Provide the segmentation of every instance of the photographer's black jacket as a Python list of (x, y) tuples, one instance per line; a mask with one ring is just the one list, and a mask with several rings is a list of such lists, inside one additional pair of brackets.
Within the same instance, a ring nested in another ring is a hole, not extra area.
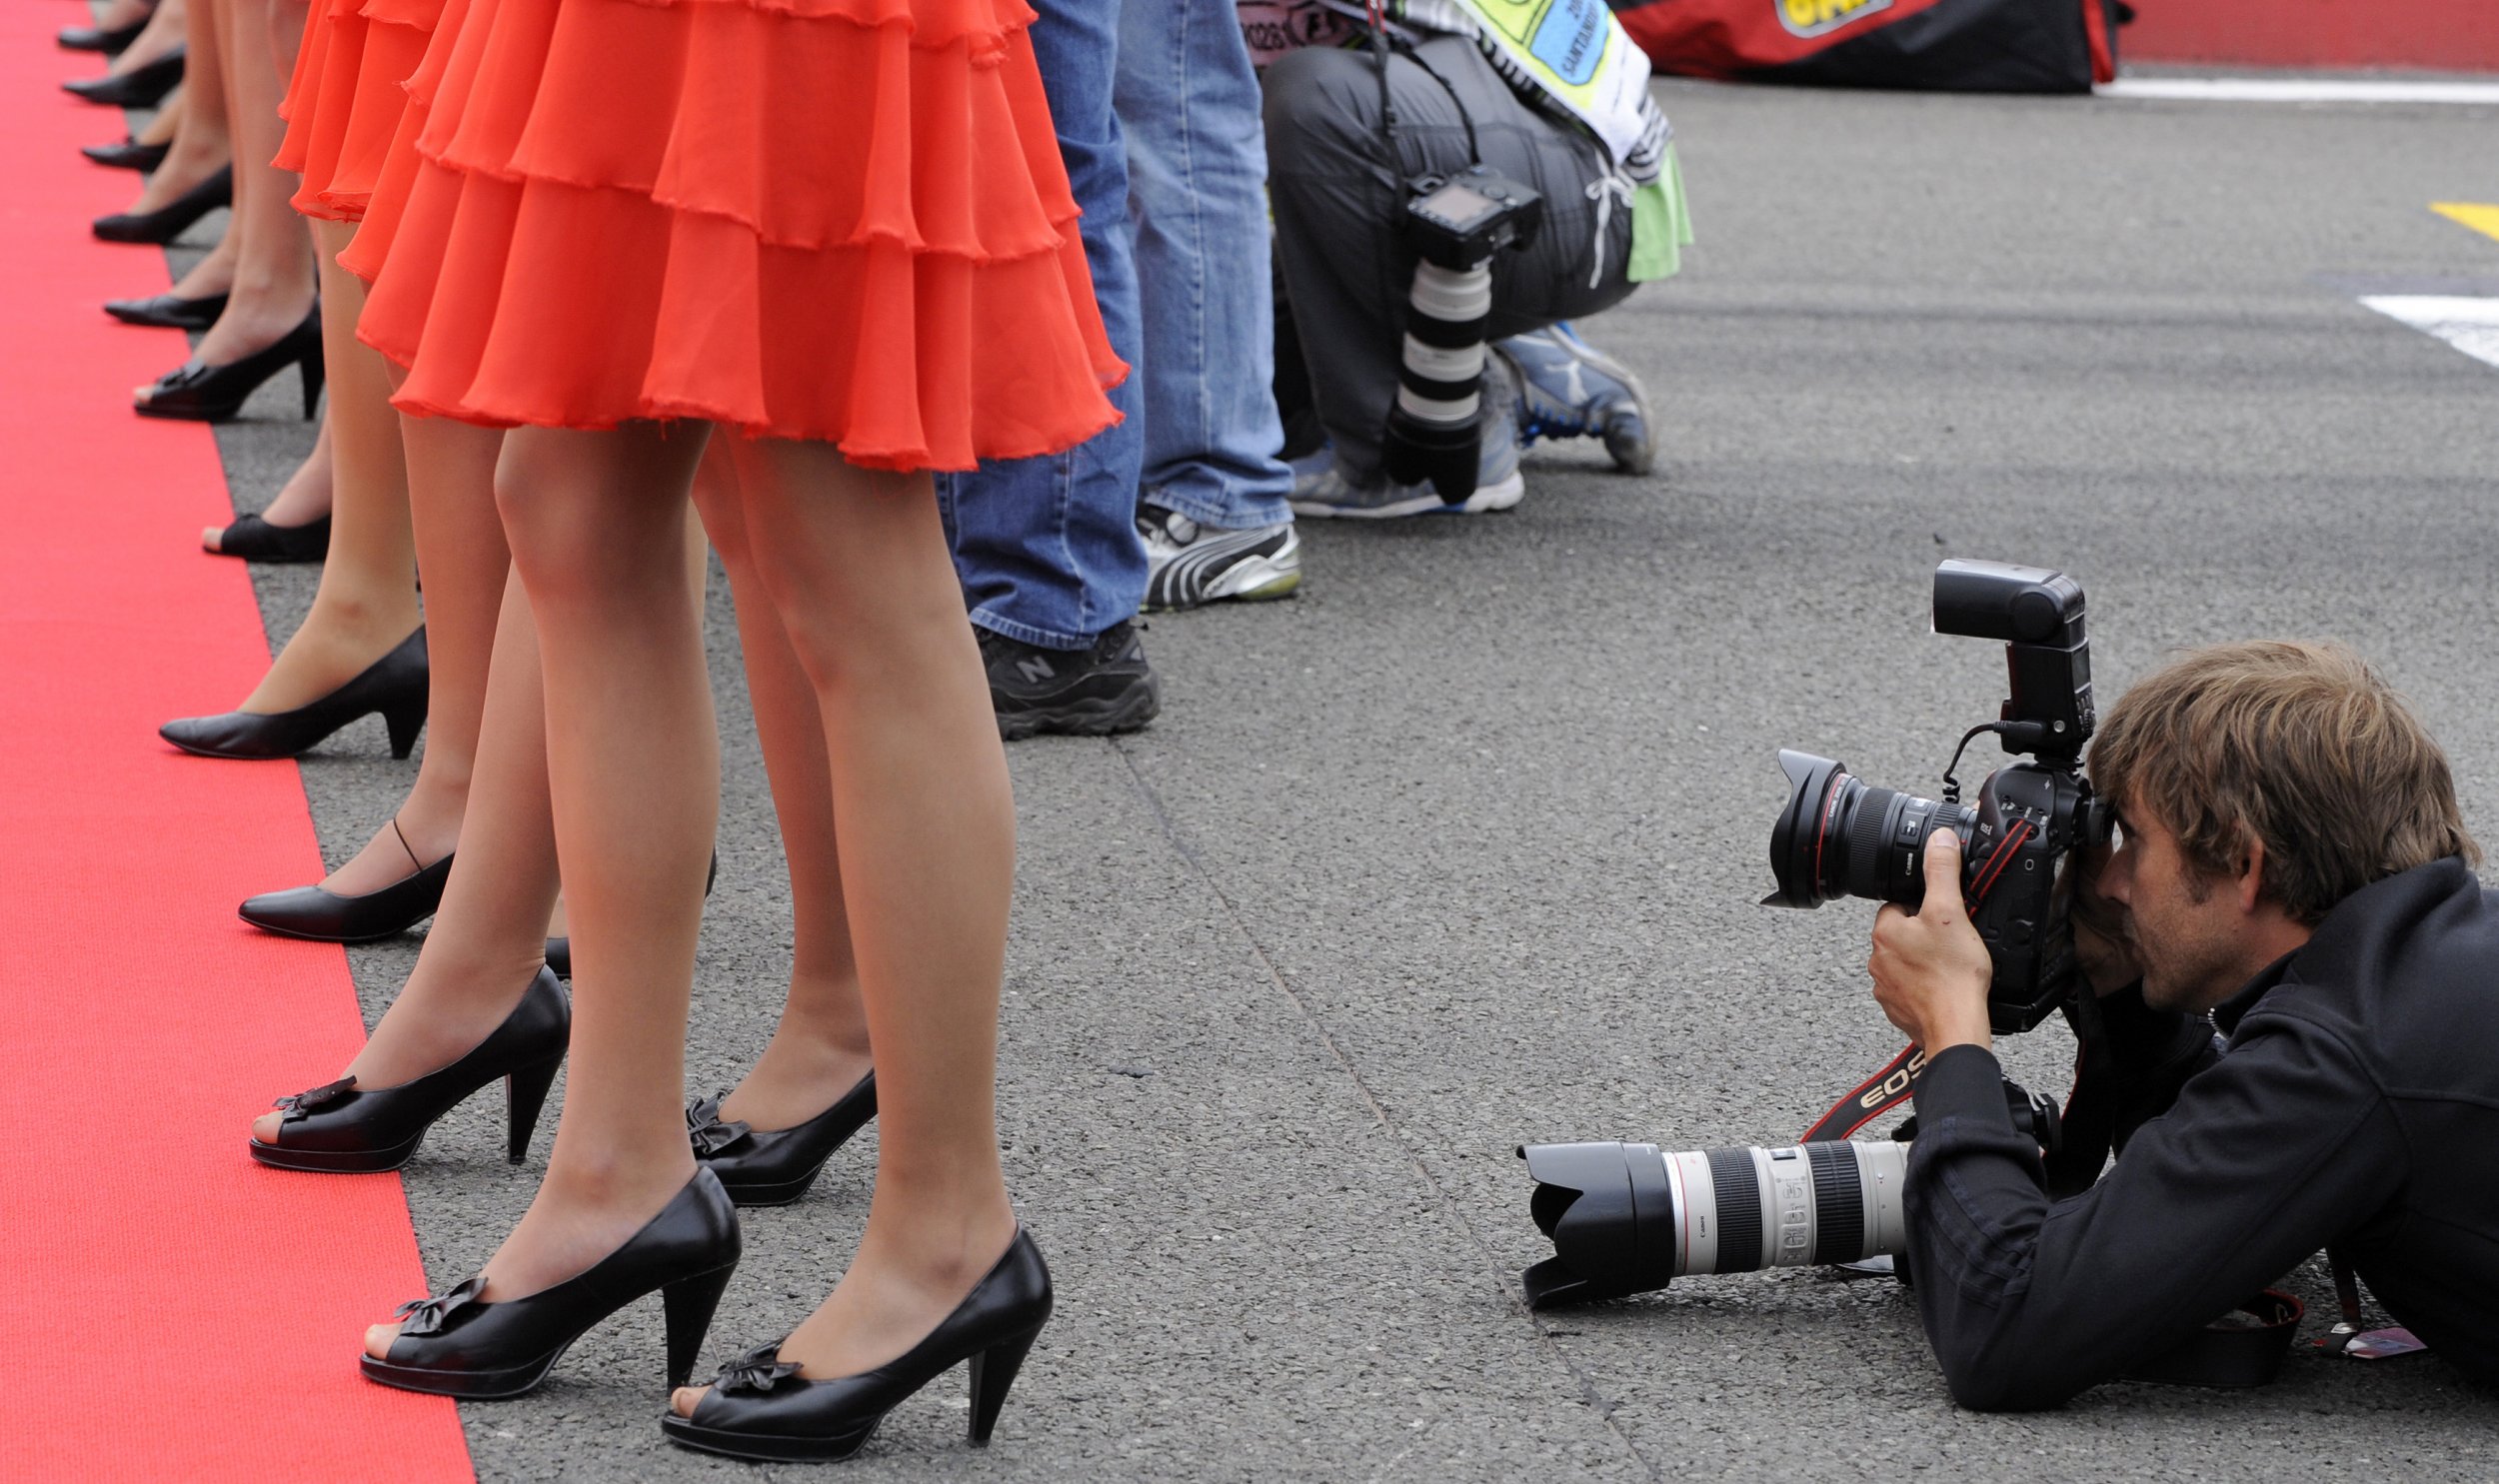
[(1982, 1410), (2051, 1406), (2159, 1355), (2328, 1244), (2349, 1260), (2386, 1310), (2462, 1371), (2499, 1382), (2499, 901), (2454, 857), (2376, 882), (2338, 903), (2304, 946), (2268, 967), (2215, 1013), (2227, 1052), (2190, 1030), (2179, 1055), (2179, 1019), (2113, 1006), (2138, 1085), (2188, 1072), (2166, 1112), (2115, 1132), (2122, 1151), (2108, 1176), (2070, 1199), (2050, 1201), (2037, 1148), (2013, 1129), (1991, 1052), (1968, 1045), (1935, 1055), (1915, 1087), (1918, 1129), (1908, 1173), (1909, 1254), (1924, 1324), (1957, 1400)]

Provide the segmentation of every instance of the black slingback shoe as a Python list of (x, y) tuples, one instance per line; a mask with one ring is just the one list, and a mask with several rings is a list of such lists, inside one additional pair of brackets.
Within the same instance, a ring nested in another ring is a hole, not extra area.
[(740, 1207), (776, 1206), (796, 1202), (813, 1185), (832, 1155), (876, 1115), (877, 1105), (873, 1070), (825, 1112), (787, 1129), (759, 1131), (743, 1120), (723, 1121), (718, 1112), (727, 1094), (689, 1101), (686, 1117), (696, 1157), (714, 1172)]
[(164, 56), (117, 75), (64, 81), (63, 89), (88, 102), (128, 109), (153, 109), (183, 79), (186, 49), (178, 46)]
[(415, 868), (414, 873), (375, 891), (354, 895), (337, 894), (318, 884), (258, 894), (240, 904), (237, 915), (253, 925), (284, 936), (339, 943), (366, 943), (401, 934), (438, 910), (454, 859), (450, 853), (428, 865), (419, 861), (393, 817), (392, 825)]
[[(561, 977), (569, 980), (572, 976), (569, 935), (548, 937), (545, 941), (544, 956), (549, 967)], [(706, 898), (711, 894), (718, 875), (718, 856), (716, 848), (710, 859), (705, 888)]]
[(269, 523), (257, 514), (241, 516), (221, 530), (218, 547), (208, 554), (267, 564), (317, 563), (325, 560), (329, 547), (332, 517), (326, 516), (302, 526), (280, 526)]
[(566, 1053), (570, 1022), (569, 997), (552, 975), (541, 972), (532, 980), (517, 1007), (483, 1042), (451, 1065), (398, 1086), (362, 1090), (352, 1076), (277, 1101), (285, 1113), (276, 1144), (247, 1138), (252, 1158), (265, 1165), (291, 1170), (332, 1173), (378, 1173), (401, 1169), (415, 1153), (432, 1124), (465, 1099), (499, 1077), (506, 1081), (508, 1105), (508, 1159), (516, 1164), (523, 1162), (554, 1076)]
[(207, 214), (232, 203), (232, 169), (225, 166), (155, 211), (116, 213), (93, 219), (92, 234), (100, 240), (122, 243), (163, 245), (171, 243)]
[(108, 56), (117, 56), (129, 46), (146, 27), (149, 17), (142, 18), (123, 27), (108, 29), (96, 27), (63, 27), (57, 33), (58, 46), (67, 50), (100, 53)]
[(665, 1299), (669, 1385), (684, 1385), (741, 1252), (736, 1209), (709, 1170), (699, 1168), (690, 1183), (620, 1249), (575, 1278), (533, 1295), (500, 1302), (480, 1301), (484, 1276), (473, 1277), (449, 1292), (401, 1307), (404, 1326), (382, 1361), (367, 1355), (360, 1362), (368, 1379), (403, 1389), (478, 1400), (516, 1397), (536, 1387), (576, 1339), (625, 1305), (658, 1289)]
[(274, 344), (233, 363), (211, 366), (195, 359), (165, 375), (149, 388), (146, 400), (134, 401), (134, 411), (144, 417), (217, 423), (233, 419), (260, 385), (292, 366), (301, 368), (304, 416), (308, 421), (315, 416), (325, 376), (318, 305), (305, 321)]
[(154, 328), (174, 328), (189, 331), (206, 331), (222, 315), (230, 299), (225, 293), (191, 300), (167, 293), (147, 297), (106, 301), (103, 306), (107, 314), (125, 323)]
[(335, 692), (301, 708), (273, 714), (239, 712), (171, 721), (160, 727), (160, 736), (177, 747), (197, 755), (247, 759), (295, 757), (350, 724), (379, 712), (384, 718), (394, 758), (408, 758), (426, 719), (429, 690), (424, 627), (420, 626), (406, 641)]
[(81, 153), (94, 162), (109, 167), (151, 172), (160, 166), (170, 150), (170, 143), (144, 144), (126, 137), (125, 141), (81, 147)]
[(725, 1366), (690, 1418), (670, 1412), (661, 1417), (663, 1432), (674, 1442), (704, 1451), (763, 1461), (829, 1461), (847, 1458), (865, 1444), (887, 1412), (958, 1363), (970, 1361), (971, 1396), (970, 1441), (986, 1446), (1012, 1383), (1053, 1309), (1050, 1273), (1028, 1233), (1020, 1229), (1005, 1255), (959, 1306), (922, 1341), (896, 1360), (867, 1373), (825, 1381), (804, 1380), (797, 1364), (778, 1360), (778, 1345), (761, 1346)]

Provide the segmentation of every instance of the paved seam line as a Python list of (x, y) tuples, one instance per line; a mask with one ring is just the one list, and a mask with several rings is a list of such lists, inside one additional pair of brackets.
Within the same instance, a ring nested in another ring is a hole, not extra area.
[[(1276, 989), (1288, 999), (1351, 1081), (1377, 1123), (1392, 1136), (1438, 1206), (1453, 1219), (1464, 1236), (1483, 1255), (1487, 1269), (1498, 1271), (1498, 1258), (1419, 1156), (1411, 1152), (1416, 1142), (1395, 1121), (1317, 1013), (1288, 982), (1245, 920), (1234, 901), (1207, 868), (1120, 738), (1107, 739), (1170, 843), (1221, 904), (1225, 914)], [(1508, 1308), (1528, 1322), (1540, 1346), (1577, 1381), (1583, 1401), (1649, 1475), (1662, 1484), (1664, 1474), (1614, 1420), (1615, 1405), (1602, 1396), (1590, 1375), (1563, 1350), (1541, 1320), (1513, 1293), (1503, 1291)]]

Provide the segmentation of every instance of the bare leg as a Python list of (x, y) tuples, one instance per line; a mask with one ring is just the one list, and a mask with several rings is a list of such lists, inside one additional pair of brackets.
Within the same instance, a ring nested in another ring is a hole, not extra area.
[(755, 566), (728, 438), (716, 439), (696, 478), (695, 492), (704, 525), (731, 581), (750, 693), (785, 848), (795, 910), (795, 954), (788, 996), (777, 1030), (757, 1063), (725, 1101), (721, 1115), (767, 1130), (790, 1127), (824, 1112), (871, 1069), (869, 1034), (843, 896), (826, 742), (814, 690)]
[[(981, 665), (928, 479), (854, 470), (826, 445), (763, 442), (738, 446), (747, 527), (759, 572), (817, 693), (828, 747), (843, 883), (879, 1075), (880, 1161), (868, 1224), (851, 1267), (826, 1302), (793, 1333), (780, 1352), (818, 1378), (854, 1374), (899, 1356), (952, 1310), (1009, 1245), (1017, 1223), (1001, 1172), (994, 1117), (996, 1027), (1013, 870), (1014, 820), (1010, 783)], [(690, 1412), (701, 1391), (677, 1392), (678, 1410)]]
[[(233, 160), (233, 147), (224, 74), (227, 64), (225, 50), (234, 0), (186, 0), (182, 19), (187, 50), (179, 129), (172, 135), (166, 159), (148, 176), (136, 201), (127, 210), (141, 213), (161, 208)], [(166, 21), (166, 10), (160, 7), (151, 27)]]
[(117, 30), (150, 16), (151, 12), (142, 0), (111, 0), (99, 14), (94, 24), (100, 29)]
[[(337, 689), (407, 638), (419, 623), (408, 479), (398, 414), (388, 405), (390, 380), (383, 358), (355, 340), (353, 327), (363, 304), (363, 285), (332, 260), (353, 234), (348, 225), (324, 222), (322, 228), (323, 323), (330, 388), (330, 425), (336, 474), (331, 543), (311, 612), (241, 709), (267, 713), (300, 707)], [(474, 748), (474, 733), (451, 739), (457, 775), (464, 777)], [(405, 876), (411, 868), (403, 855), (384, 880)], [(438, 732), (428, 743), (429, 753), (442, 742)], [(426, 856), (429, 861), (450, 847), (445, 843)]]
[(180, 124), (186, 99), (193, 90), (185, 85), (177, 85), (159, 104), (146, 124), (131, 136), (133, 142), (145, 145), (170, 144)]
[[(238, 237), (232, 300), (194, 352), (205, 364), (225, 365), (273, 344), (303, 321), (312, 306), (316, 273), (312, 235), (289, 204), (297, 178), (266, 163), (276, 154), (284, 129), (276, 111), (283, 97), (283, 78), (269, 42), (273, 0), (216, 0), (222, 23), (217, 36), (235, 170), (235, 207), (229, 233)], [(340, 366), (334, 353), (329, 362), (334, 377)]]
[[(147, 24), (125, 49), (109, 65), (107, 74), (117, 76), (166, 56), (186, 41), (185, 0), (165, 0), (149, 18)], [(190, 64), (186, 58), (186, 76)]]
[[(333, 461), (328, 415), (324, 413), (314, 449), (260, 515), (272, 526), (299, 527), (314, 523), (331, 514), (333, 495)], [(203, 528), (202, 543), (204, 550), (218, 552), (224, 527)]]
[[(695, 1174), (682, 1116), (684, 1041), (704, 877), (718, 812), (718, 744), (685, 548), (689, 487), (708, 429), (683, 424), (592, 433), (526, 428), (507, 433), (496, 485), (514, 560), (538, 623), (547, 695), (549, 779), (566, 896), (572, 918), (577, 986), (566, 1097), (545, 1180), (527, 1215), (486, 1266), (486, 1300), (522, 1297), (582, 1272), (629, 1240)], [(368, 1352), (386, 1353), (397, 1326), (377, 1325), (367, 1335)]]

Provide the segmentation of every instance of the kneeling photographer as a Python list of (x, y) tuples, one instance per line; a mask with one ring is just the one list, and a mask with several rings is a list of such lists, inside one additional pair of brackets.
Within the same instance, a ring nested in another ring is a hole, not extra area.
[[(2356, 656), (2336, 646), (2249, 642), (2192, 653), (2134, 687), (2111, 711), (2090, 755), (2092, 784), (2115, 813), (2118, 841), (2077, 905), (2076, 949), (2095, 992), (2072, 1009), (2085, 1049), (2068, 1133), (2094, 1121), (2120, 1152), (2111, 1172), (2074, 1196), (2054, 1201), (2037, 1140), (2013, 1124), (1990, 1039), (1991, 957), (1963, 905), (1961, 840), (1949, 829), (1927, 839), (1923, 904), (1880, 910), (1869, 967), (1883, 1013), (1927, 1052), (1905, 1185), (1906, 1252), (1925, 1328), (1957, 1400), (1984, 1410), (2047, 1406), (2146, 1365), (2322, 1247), (2363, 1280), (2393, 1317), (2471, 1376), (2499, 1381), (2499, 908), (2472, 873), (2480, 852), (2461, 824), (2446, 757), (2404, 706)], [(2113, 934), (2092, 931), (2094, 910), (2113, 915)]]

